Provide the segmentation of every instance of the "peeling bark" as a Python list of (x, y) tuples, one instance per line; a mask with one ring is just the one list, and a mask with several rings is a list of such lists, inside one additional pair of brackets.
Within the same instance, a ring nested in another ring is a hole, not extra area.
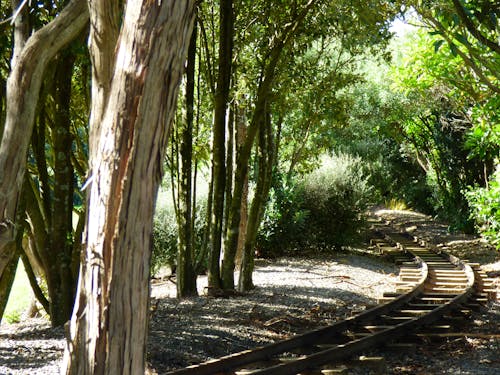
[[(70, 337), (64, 359), (63, 374), (144, 374), (147, 333), (152, 225), (155, 199), (162, 174), (161, 168), (168, 137), (168, 131), (175, 112), (177, 93), (194, 18), (193, 1), (171, 1), (153, 2), (146, 0), (127, 2), (122, 29), (118, 37), (112, 77), (108, 95), (102, 98), (103, 111), (91, 114), (90, 173), (85, 258), (81, 266), (77, 299), (70, 325)], [(91, 19), (91, 26), (108, 20), (109, 12)], [(91, 38), (106, 37), (92, 32)], [(98, 74), (94, 76), (95, 84), (100, 84)], [(91, 39), (91, 45), (98, 45), (98, 40)], [(93, 104), (93, 110), (100, 111), (100, 106)]]
[(50, 61), (64, 46), (77, 37), (87, 24), (88, 18), (88, 12), (85, 0), (72, 0), (55, 19), (31, 35), (25, 43), (16, 44), (11, 65), (11, 72), (7, 80), (6, 101), (7, 110), (4, 130), (0, 145), (0, 211), (0, 276), (5, 268), (8, 250), (4, 245), (13, 240), (15, 235), (12, 223), (15, 216), (21, 191), (26, 164), (26, 156), (34, 122), (35, 111), (45, 68)]

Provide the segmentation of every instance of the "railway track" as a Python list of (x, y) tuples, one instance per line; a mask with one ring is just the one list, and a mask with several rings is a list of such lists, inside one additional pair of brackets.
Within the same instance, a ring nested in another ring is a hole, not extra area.
[(381, 253), (388, 254), (400, 265), (400, 280), (395, 291), (384, 294), (379, 305), (350, 318), (338, 322), (330, 326), (305, 333), (280, 342), (237, 353), (167, 373), (173, 375), (198, 375), (229, 374), (241, 375), (252, 374), (256, 375), (273, 374), (334, 374), (335, 363), (345, 360), (370, 348), (381, 346), (417, 332), (425, 327), (437, 329), (447, 329), (446, 325), (431, 325), (453, 310), (464, 311), (464, 305), (469, 308), (487, 300), (488, 296), (486, 286), (478, 270), (454, 257), (441, 252), (432, 251), (425, 243), (419, 243), (410, 236), (393, 230), (387, 225), (378, 223), (374, 226), (379, 237), (371, 241)]

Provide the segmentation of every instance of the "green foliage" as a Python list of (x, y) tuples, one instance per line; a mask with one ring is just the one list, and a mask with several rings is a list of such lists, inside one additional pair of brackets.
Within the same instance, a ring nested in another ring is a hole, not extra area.
[(391, 199), (401, 200), (409, 207), (427, 213), (432, 213), (432, 206), (428, 200), (431, 191), (427, 185), (425, 172), (419, 165), (412, 151), (405, 147), (401, 122), (408, 117), (409, 102), (405, 96), (390, 87), (390, 82), (387, 78), (390, 64), (373, 59), (366, 60), (360, 69), (364, 74), (365, 80), (349, 88), (344, 95), (350, 97), (350, 103), (347, 113), (347, 125), (332, 130), (334, 142), (333, 150), (357, 156), (363, 159), (362, 167), (365, 175), (369, 176), (369, 182), (373, 189), (373, 200), (382, 203)]
[(153, 250), (151, 264), (151, 274), (154, 275), (158, 272), (161, 267), (168, 265), (172, 267), (176, 265), (177, 247), (177, 225), (173, 205), (158, 205), (155, 212), (153, 227)]
[[(285, 182), (279, 181), (271, 191), (268, 204), (258, 233), (256, 248), (258, 256), (273, 257), (282, 255), (285, 253), (292, 253), (297, 250), (297, 246), (300, 242), (303, 231), (305, 228), (308, 212), (302, 208), (302, 195), (300, 195), (295, 183)], [(281, 178), (275, 177), (280, 180)]]
[(478, 93), (487, 90), (495, 90), (498, 94), (498, 72), (500, 65), (498, 38), (498, 19), (500, 12), (497, 4), (493, 0), (477, 1), (454, 1), (432, 0), (423, 2), (418, 1), (413, 3), (414, 8), (420, 16), (421, 22), (429, 29), (433, 39), (433, 50), (440, 53), (444, 50), (448, 54), (461, 61), (461, 74), (454, 74), (457, 81), (463, 80), (464, 76), (470, 76), (470, 85), (475, 86), (474, 91)]
[(500, 164), (498, 164), (495, 172), (492, 176), (488, 187), (482, 188), (480, 187), (470, 188), (466, 193), (471, 209), (471, 217), (474, 221), (479, 232), (497, 248), (500, 250)]
[[(151, 274), (155, 275), (161, 267), (168, 265), (174, 269), (177, 261), (178, 241), (178, 230), (175, 210), (172, 201), (168, 196), (171, 192), (162, 191), (159, 195), (153, 223), (153, 250), (151, 264)], [(198, 199), (196, 211), (196, 216), (194, 224), (194, 243), (195, 259), (197, 259), (202, 250), (202, 247), (206, 245), (203, 242), (206, 226), (205, 220), (206, 214), (206, 197), (202, 197)]]
[(357, 240), (361, 229), (364, 225), (363, 212), (372, 201), (373, 190), (369, 185), (367, 176), (363, 173), (362, 159), (344, 154), (338, 154), (324, 160), (320, 168), (284, 187), (274, 190), (269, 207), (259, 233), (258, 248), (262, 256), (274, 256), (302, 250), (308, 248), (319, 251), (324, 250), (336, 249), (352, 243)]
[(4, 317), (7, 322), (11, 324), (20, 322), (23, 314), (27, 311), (33, 299), (30, 283), (21, 261), (17, 269), (16, 274), (7, 305), (4, 313)]
[(498, 146), (493, 136), (495, 127), (492, 121), (495, 117), (495, 97), (486, 87), (476, 80), (460, 57), (445, 48), (435, 48), (439, 39), (436, 33), (416, 32), (403, 46), (403, 52), (406, 56), (392, 73), (396, 88), (407, 98), (408, 104), (405, 115), (401, 119), (401, 127), (403, 139), (399, 142), (417, 159), (427, 175), (427, 185), (431, 190), (428, 200), (431, 204), (433, 213), (448, 221), (452, 228), (470, 232), (474, 229), (470, 219), (469, 204), (463, 193), (467, 186), (484, 186), (494, 158), (498, 153)]
[(373, 190), (369, 184), (368, 179), (363, 172), (362, 159), (344, 154), (337, 154), (324, 161), (322, 167), (304, 177), (299, 186), (299, 191), (303, 198), (302, 208), (309, 212), (305, 224), (307, 237), (313, 246), (321, 248), (339, 248), (350, 243), (356, 239), (363, 224), (362, 214), (370, 202)]

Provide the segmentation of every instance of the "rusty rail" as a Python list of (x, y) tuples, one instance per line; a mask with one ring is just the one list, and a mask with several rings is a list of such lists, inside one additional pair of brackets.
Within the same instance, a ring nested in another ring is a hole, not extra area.
[[(223, 357), (167, 373), (173, 375), (250, 374), (258, 375), (271, 374), (275, 375), (296, 374), (304, 371), (321, 369), (328, 365), (347, 358), (376, 345), (383, 345), (431, 324), (454, 309), (459, 309), (474, 293), (475, 275), (470, 266), (456, 258), (441, 252), (434, 252), (426, 246), (405, 234), (397, 232), (385, 225), (379, 225), (377, 229), (381, 236), (375, 245), (382, 251), (392, 249), (397, 255), (397, 260), (403, 265), (400, 272), (402, 283), (398, 292), (385, 294), (384, 303), (373, 308), (324, 328), (318, 329), (275, 343)], [(291, 352), (300, 354), (295, 357), (290, 355)]]

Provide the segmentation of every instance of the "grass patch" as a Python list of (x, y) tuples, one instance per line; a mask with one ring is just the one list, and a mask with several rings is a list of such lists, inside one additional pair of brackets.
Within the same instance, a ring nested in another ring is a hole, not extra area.
[(401, 200), (396, 199), (394, 198), (389, 199), (391, 200), (386, 200), (385, 203), (385, 205), (388, 209), (393, 210), (407, 210), (408, 208), (405, 203)]
[(29, 307), (33, 298), (31, 287), (22, 262), (20, 262), (17, 269), (16, 274), (3, 319), (10, 324), (19, 322), (21, 319), (23, 314)]

